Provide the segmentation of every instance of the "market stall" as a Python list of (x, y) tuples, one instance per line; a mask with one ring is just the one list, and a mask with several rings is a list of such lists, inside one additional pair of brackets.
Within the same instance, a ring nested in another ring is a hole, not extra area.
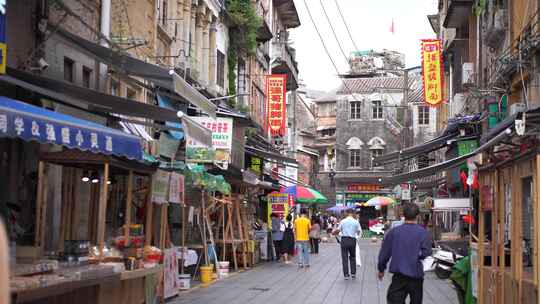
[[(152, 227), (151, 217), (146, 214), (152, 210), (150, 185), (155, 167), (143, 162), (141, 139), (101, 125), (0, 96), (0, 121), (4, 123), (0, 131), (3, 160), (1, 167), (9, 181), (2, 186), (3, 193), (16, 194), (9, 197), (2, 195), (2, 215), (7, 219), (11, 240), (11, 290), (14, 303), (28, 303), (45, 301), (49, 303), (128, 303), (141, 302), (153, 303), (156, 296), (156, 287), (162, 271), (160, 264), (160, 250), (149, 246), (151, 241), (145, 227)], [(17, 161), (20, 154), (25, 155), (25, 162)]]

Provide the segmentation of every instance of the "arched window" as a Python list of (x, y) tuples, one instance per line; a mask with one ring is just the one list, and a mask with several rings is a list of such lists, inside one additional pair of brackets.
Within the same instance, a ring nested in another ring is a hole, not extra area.
[(347, 146), (349, 150), (357, 149), (361, 149), (361, 148), (364, 144), (359, 138), (355, 137), (351, 137), (346, 143)]
[(367, 144), (369, 147), (369, 149), (384, 149), (384, 147), (386, 144), (386, 142), (381, 138), (376, 136), (369, 140)]
[(349, 166), (352, 167), (360, 167), (361, 165), (361, 149), (364, 143), (358, 138), (356, 137), (352, 137), (347, 141), (346, 145), (349, 150)]

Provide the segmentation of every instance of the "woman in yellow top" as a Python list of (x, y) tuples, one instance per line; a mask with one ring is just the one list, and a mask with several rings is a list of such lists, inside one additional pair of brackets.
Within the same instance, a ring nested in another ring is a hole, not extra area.
[(298, 264), (300, 268), (306, 267), (310, 267), (309, 258), (309, 232), (311, 227), (311, 223), (307, 216), (307, 212), (305, 209), (301, 209), (300, 217), (295, 220), (294, 225), (295, 230), (296, 244), (299, 256), (299, 262)]

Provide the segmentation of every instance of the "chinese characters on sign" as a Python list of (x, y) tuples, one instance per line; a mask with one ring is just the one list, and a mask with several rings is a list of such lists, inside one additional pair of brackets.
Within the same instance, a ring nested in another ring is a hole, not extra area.
[(186, 143), (186, 162), (210, 163), (215, 161), (225, 163), (230, 162), (231, 151), (232, 147), (233, 127), (233, 119), (229, 118), (218, 118), (215, 120), (209, 117), (192, 117), (193, 120), (212, 131), (212, 148), (198, 142), (193, 138), (188, 135)]
[(152, 202), (160, 204), (166, 203), (168, 199), (169, 191), (169, 183), (170, 173), (162, 170), (157, 170), (154, 174), (152, 180)]
[(365, 192), (372, 191), (377, 191), (381, 189), (382, 187), (379, 185), (360, 184), (350, 184), (348, 185), (347, 186), (347, 191), (367, 191)]
[(266, 81), (266, 85), (268, 101), (267, 106), (267, 114), (269, 127), (273, 136), (283, 136), (285, 132), (286, 112), (286, 75), (279, 75), (276, 74), (272, 75), (268, 75)]
[(184, 176), (174, 172), (171, 172), (170, 176), (169, 195), (169, 202), (171, 203), (184, 204)]
[(432, 105), (437, 105), (443, 101), (443, 73), (441, 44), (440, 40), (432, 39), (422, 40), (421, 46), (422, 60), (422, 67), (424, 91), (425, 102)]
[(288, 194), (278, 193), (272, 193), (267, 196), (268, 202), (268, 222), (270, 225), (271, 221), (271, 214), (274, 213), (278, 215), (278, 216), (282, 216), (285, 220), (287, 213), (288, 215), (289, 203), (289, 196)]
[(7, 55), (6, 34), (6, 25), (7, 21), (6, 14), (6, 0), (0, 0), (0, 74), (5, 74), (6, 72), (7, 60)]

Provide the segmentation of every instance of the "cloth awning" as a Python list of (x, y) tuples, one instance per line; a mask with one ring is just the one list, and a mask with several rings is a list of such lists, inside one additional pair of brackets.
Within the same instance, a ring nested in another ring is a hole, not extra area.
[(419, 155), (431, 152), (435, 150), (440, 149), (446, 146), (448, 140), (455, 138), (459, 134), (455, 133), (450, 133), (436, 138), (432, 140), (419, 145), (413, 146), (408, 148), (383, 155), (379, 157), (375, 158), (374, 162), (378, 164), (383, 164), (391, 162), (397, 161), (398, 159), (403, 160), (409, 159)]
[(389, 177), (386, 182), (390, 181), (391, 183), (396, 184), (405, 182), (428, 176), (433, 175), (444, 170), (450, 169), (459, 166), (464, 163), (467, 159), (473, 157), (478, 154), (497, 144), (512, 133), (511, 129), (507, 128), (473, 151), (467, 154), (445, 161), (441, 163), (424, 168), (414, 171)]
[[(180, 119), (176, 110), (160, 107), (153, 105), (99, 92), (91, 89), (80, 87), (70, 83), (41, 76), (14, 69), (8, 67), (7, 71), (7, 75), (0, 75), (0, 81), (25, 88), (26, 89), (46, 96), (65, 104), (90, 111), (99, 112), (107, 115), (118, 114), (115, 116), (146, 118), (154, 121), (177, 122), (183, 122), (182, 127), (190, 128), (191, 132), (190, 136), (196, 138), (198, 142), (211, 144), (211, 131), (205, 128), (185, 115)], [(179, 131), (178, 125), (171, 124), (160, 126), (161, 129), (173, 129)]]
[(57, 31), (63, 38), (73, 43), (100, 61), (116, 68), (123, 73), (144, 78), (151, 81), (158, 86), (163, 87), (176, 93), (190, 103), (194, 104), (211, 117), (215, 119), (217, 106), (192, 86), (176, 73), (169, 74), (168, 70), (157, 65), (146, 62), (130, 56), (126, 53), (119, 52), (90, 41), (61, 29)]
[(60, 145), (74, 149), (124, 157), (134, 160), (142, 160), (142, 149), (141, 138), (95, 123), (52, 111), (8, 98), (0, 96), (0, 137), (20, 138), (28, 141), (32, 140), (40, 142)]

